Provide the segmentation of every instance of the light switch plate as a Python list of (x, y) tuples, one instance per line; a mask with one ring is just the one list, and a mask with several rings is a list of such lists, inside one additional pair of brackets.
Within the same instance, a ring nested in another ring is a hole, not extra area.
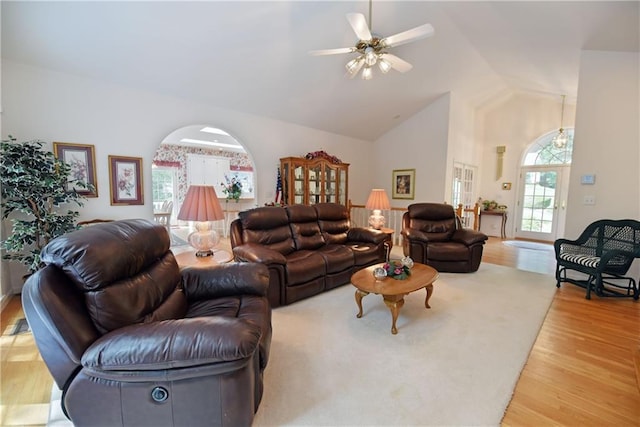
[(593, 174), (588, 174), (586, 175), (582, 175), (581, 178), (581, 184), (586, 185), (594, 185), (595, 183), (595, 175)]

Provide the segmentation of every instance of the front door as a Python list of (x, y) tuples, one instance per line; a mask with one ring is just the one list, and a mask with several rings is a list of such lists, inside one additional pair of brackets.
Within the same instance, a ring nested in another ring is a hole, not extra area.
[(519, 189), (518, 208), (516, 223), (516, 237), (535, 240), (548, 241), (554, 241), (557, 237), (560, 230), (558, 225), (564, 223), (564, 218), (568, 180), (563, 178), (568, 168), (553, 166), (536, 167), (522, 167)]

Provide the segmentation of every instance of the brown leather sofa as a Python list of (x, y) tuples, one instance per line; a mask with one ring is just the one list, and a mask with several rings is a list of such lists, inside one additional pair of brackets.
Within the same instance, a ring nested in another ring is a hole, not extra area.
[(63, 390), (62, 408), (75, 426), (250, 426), (261, 399), (263, 388), (263, 372), (267, 364), (271, 339), (271, 310), (267, 300), (268, 270), (262, 265), (230, 264), (212, 268), (190, 267), (180, 270), (169, 247), (170, 239), (165, 227), (146, 220), (126, 220), (94, 225), (62, 236), (50, 242), (42, 251), (42, 260), (48, 265), (26, 280), (22, 295), (23, 307), (38, 348), (58, 387)]
[(233, 221), (230, 227), (230, 238), (235, 261), (265, 264), (269, 269), (269, 300), (273, 307), (286, 305), (347, 283), (354, 272), (364, 267), (385, 261), (390, 237), (379, 230), (351, 227), (347, 208), (339, 204), (323, 203), (314, 205), (295, 205), (284, 207), (262, 207), (238, 213), (240, 217)]
[(452, 205), (433, 203), (419, 203), (408, 206), (408, 211), (403, 214), (402, 230), (403, 242), (403, 252), (417, 262), (429, 265), (441, 272), (475, 272), (479, 267), (482, 258), (483, 246), (488, 237), (483, 233), (462, 227)]

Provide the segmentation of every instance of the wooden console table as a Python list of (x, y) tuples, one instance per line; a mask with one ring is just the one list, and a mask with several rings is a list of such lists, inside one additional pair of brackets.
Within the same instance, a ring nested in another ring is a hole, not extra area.
[(506, 210), (483, 210), (479, 212), (478, 223), (478, 230), (480, 230), (482, 216), (486, 215), (499, 216), (501, 217), (501, 238), (506, 240), (506, 224), (508, 216)]

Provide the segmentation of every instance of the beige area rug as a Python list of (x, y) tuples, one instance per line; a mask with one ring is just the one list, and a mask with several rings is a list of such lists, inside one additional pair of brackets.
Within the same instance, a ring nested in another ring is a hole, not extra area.
[[(424, 308), (425, 291), (418, 291), (407, 296), (397, 322), (398, 335), (391, 335), (391, 315), (380, 296), (371, 294), (363, 299), (364, 316), (358, 320), (353, 287), (348, 285), (273, 311), (273, 338), (269, 364), (265, 373), (265, 392), (253, 426), (420, 426), (435, 425), (442, 426), (499, 425), (505, 409), (555, 293), (554, 280), (549, 276), (483, 263), (476, 274), (442, 274), (435, 284), (429, 310)], [(59, 415), (51, 418), (50, 426), (61, 426)]]

